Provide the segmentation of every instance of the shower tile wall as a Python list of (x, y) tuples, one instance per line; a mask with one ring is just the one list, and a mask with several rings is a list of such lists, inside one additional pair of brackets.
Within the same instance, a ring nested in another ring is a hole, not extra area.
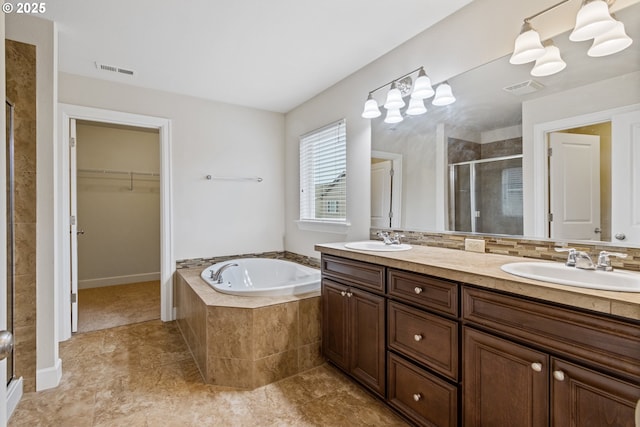
[(6, 39), (5, 45), (6, 53), (6, 88), (7, 98), (15, 104), (14, 130), (15, 154), (15, 218), (16, 250), (15, 329), (14, 327), (16, 360), (15, 371), (17, 377), (22, 376), (24, 381), (24, 392), (35, 391), (36, 363), (36, 178), (36, 46)]

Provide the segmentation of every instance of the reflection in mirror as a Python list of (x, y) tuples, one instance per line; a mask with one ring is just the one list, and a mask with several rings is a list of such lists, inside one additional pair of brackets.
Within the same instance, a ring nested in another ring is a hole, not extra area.
[[(428, 98), (425, 103), (429, 112), (420, 116), (406, 116), (401, 123), (386, 124), (381, 117), (372, 121), (372, 158), (387, 159), (396, 156), (402, 164), (402, 172), (394, 171), (385, 187), (377, 177), (376, 190), (372, 189), (372, 213), (374, 200), (380, 218), (372, 219), (372, 226), (431, 232), (451, 231), (573, 240), (610, 241), (620, 245), (640, 245), (640, 212), (634, 217), (628, 213), (634, 208), (640, 210), (640, 202), (629, 187), (640, 185), (639, 158), (631, 158), (631, 145), (640, 141), (621, 141), (635, 122), (626, 116), (640, 109), (637, 96), (640, 85), (640, 50), (632, 47), (611, 56), (596, 58), (587, 56), (588, 43), (570, 42), (567, 33), (552, 38), (567, 64), (565, 71), (546, 77), (531, 77), (531, 64), (512, 66), (506, 56), (448, 80), (457, 99), (456, 103), (443, 107), (433, 106)], [(640, 41), (640, 3), (616, 12), (617, 18), (624, 22), (627, 32), (636, 42)], [(598, 148), (587, 149), (584, 142), (570, 144), (571, 134), (584, 140), (598, 138)], [(617, 174), (625, 169), (628, 175)]]

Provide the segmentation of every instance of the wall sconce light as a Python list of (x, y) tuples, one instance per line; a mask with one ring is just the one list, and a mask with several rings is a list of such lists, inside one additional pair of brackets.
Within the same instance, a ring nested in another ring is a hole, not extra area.
[[(569, 37), (571, 41), (595, 40), (587, 55), (594, 57), (604, 56), (619, 52), (625, 49), (632, 43), (632, 39), (626, 35), (623, 24), (613, 18), (609, 12), (609, 7), (616, 0), (582, 0), (582, 5), (576, 16), (576, 22), (573, 30)], [(525, 18), (520, 34), (515, 40), (514, 51), (510, 59), (511, 64), (522, 64), (537, 61), (530, 74), (536, 76), (547, 76), (558, 72), (565, 68), (566, 64), (560, 57), (560, 53), (557, 47), (550, 45), (543, 46), (538, 32), (529, 24), (532, 19), (552, 10), (570, 0), (563, 0), (558, 3), (529, 17)]]
[[(364, 106), (361, 117), (370, 119), (379, 117), (381, 114), (377, 101), (372, 95), (377, 91), (390, 85), (384, 106), (387, 111), (384, 122), (389, 123), (400, 123), (403, 119), (401, 110), (406, 106), (404, 98), (410, 94), (409, 104), (404, 113), (410, 116), (416, 116), (426, 113), (427, 109), (424, 104), (424, 100), (436, 95), (432, 104), (438, 106), (448, 105), (455, 101), (450, 85), (445, 82), (439, 85), (436, 92), (433, 88), (430, 79), (422, 66), (398, 78), (375, 89), (370, 92)], [(414, 82), (410, 76), (417, 72), (416, 80)]]

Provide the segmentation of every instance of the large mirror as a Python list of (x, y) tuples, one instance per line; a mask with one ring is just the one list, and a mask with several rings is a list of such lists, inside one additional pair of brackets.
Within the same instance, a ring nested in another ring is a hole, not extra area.
[(419, 116), (403, 115), (404, 121), (394, 124), (384, 123), (384, 115), (372, 121), (371, 189), (372, 227), (435, 232), (450, 231), (521, 236), (543, 239), (611, 242), (619, 246), (636, 246), (640, 244), (640, 187), (640, 143), (632, 130), (640, 125), (640, 3), (615, 13), (635, 43), (624, 51), (605, 57), (594, 58), (587, 55), (591, 42), (570, 42), (567, 33), (552, 38), (567, 65), (563, 71), (547, 77), (531, 77), (532, 64), (510, 65), (509, 55), (448, 80), (458, 101), (445, 107), (434, 106), (426, 99), (427, 113)]

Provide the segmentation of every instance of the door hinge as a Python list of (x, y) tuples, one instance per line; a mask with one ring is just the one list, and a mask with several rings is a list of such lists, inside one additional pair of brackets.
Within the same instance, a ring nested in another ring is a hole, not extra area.
[(548, 213), (548, 221), (551, 222), (553, 221), (553, 213)]
[(548, 157), (551, 157), (552, 155), (553, 150), (550, 146), (550, 148), (548, 148), (548, 154), (547, 152)]
[(77, 303), (77, 294), (75, 293), (71, 293), (71, 299), (70, 297), (71, 303)]
[(388, 217), (391, 219), (393, 218), (393, 211), (389, 211)]
[(76, 138), (72, 137), (70, 139), (70, 145), (71, 147), (75, 147), (76, 145)]
[(394, 174), (395, 172), (393, 168), (391, 169), (390, 170), (390, 176), (393, 177), (394, 177)]
[(76, 217), (74, 216), (70, 216), (70, 225), (76, 225)]

